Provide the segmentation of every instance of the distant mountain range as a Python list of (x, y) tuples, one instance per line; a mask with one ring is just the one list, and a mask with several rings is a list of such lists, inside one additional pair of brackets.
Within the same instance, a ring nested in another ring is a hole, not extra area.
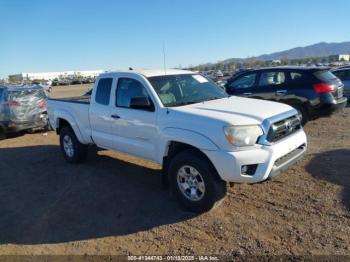
[[(328, 56), (336, 54), (350, 54), (350, 42), (332, 43), (321, 42), (319, 43), (303, 47), (298, 47), (283, 51), (273, 53), (269, 54), (264, 54), (253, 58), (260, 61), (264, 61), (284, 59), (299, 59), (313, 57), (321, 57)], [(227, 59), (219, 62), (224, 64), (235, 63), (240, 63), (252, 58), (230, 58), (232, 59)]]

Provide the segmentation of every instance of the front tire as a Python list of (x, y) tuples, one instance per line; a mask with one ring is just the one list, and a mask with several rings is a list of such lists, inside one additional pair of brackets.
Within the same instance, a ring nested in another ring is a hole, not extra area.
[(196, 151), (194, 150), (190, 150), (179, 153), (171, 161), (169, 167), (169, 184), (173, 193), (182, 205), (189, 211), (197, 213), (202, 213), (208, 211), (221, 201), (226, 195), (226, 183), (220, 179), (215, 169), (207, 159)]
[(70, 163), (74, 163), (74, 164), (83, 162), (86, 158), (87, 157), (88, 149), (87, 145), (80, 143), (71, 127), (64, 127), (60, 132), (60, 144), (61, 150), (66, 160)]
[(292, 107), (294, 107), (298, 112), (298, 113), (301, 117), (301, 122), (302, 126), (305, 126), (306, 124), (309, 120), (309, 116), (305, 107), (301, 105), (292, 105)]

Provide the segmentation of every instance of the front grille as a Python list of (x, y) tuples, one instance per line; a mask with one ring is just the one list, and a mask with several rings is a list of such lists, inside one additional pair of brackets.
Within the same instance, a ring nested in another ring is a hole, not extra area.
[(275, 142), (284, 138), (301, 129), (301, 123), (300, 119), (298, 115), (294, 115), (294, 116), (278, 121), (272, 124), (269, 130), (266, 140), (270, 142)]

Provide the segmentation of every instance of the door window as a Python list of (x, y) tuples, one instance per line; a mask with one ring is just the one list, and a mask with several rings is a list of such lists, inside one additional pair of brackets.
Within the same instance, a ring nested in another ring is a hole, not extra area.
[(303, 76), (301, 73), (297, 72), (291, 72), (290, 74), (291, 80), (294, 80), (292, 81), (297, 80), (299, 80), (304, 77)]
[(269, 71), (267, 72), (262, 72), (260, 78), (259, 82), (259, 86), (274, 85), (279, 85), (285, 83), (285, 76), (284, 72)]
[(111, 78), (103, 78), (99, 80), (97, 87), (95, 99), (96, 103), (103, 105), (109, 105), (111, 90), (113, 79)]
[(256, 77), (256, 73), (252, 73), (254, 74), (250, 74), (242, 76), (233, 81), (229, 86), (229, 88), (233, 89), (236, 88), (247, 88), (252, 87), (255, 83)]
[(116, 91), (116, 106), (119, 107), (131, 108), (130, 103), (132, 98), (145, 98), (149, 100), (151, 103), (151, 101), (145, 88), (140, 82), (134, 79), (126, 78), (119, 78), (118, 83)]

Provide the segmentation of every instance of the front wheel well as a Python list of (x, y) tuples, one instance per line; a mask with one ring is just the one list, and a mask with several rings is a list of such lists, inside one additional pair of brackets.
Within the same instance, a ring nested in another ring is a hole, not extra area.
[(209, 163), (212, 167), (214, 171), (214, 175), (217, 179), (222, 180), (218, 174), (216, 169), (215, 167), (209, 158), (199, 149), (189, 144), (184, 143), (175, 141), (170, 141), (168, 144), (167, 151), (166, 155), (163, 158), (162, 168), (163, 178), (163, 185), (167, 185), (168, 180), (169, 166), (171, 161), (173, 157), (182, 152), (187, 151), (191, 151), (199, 156)]

